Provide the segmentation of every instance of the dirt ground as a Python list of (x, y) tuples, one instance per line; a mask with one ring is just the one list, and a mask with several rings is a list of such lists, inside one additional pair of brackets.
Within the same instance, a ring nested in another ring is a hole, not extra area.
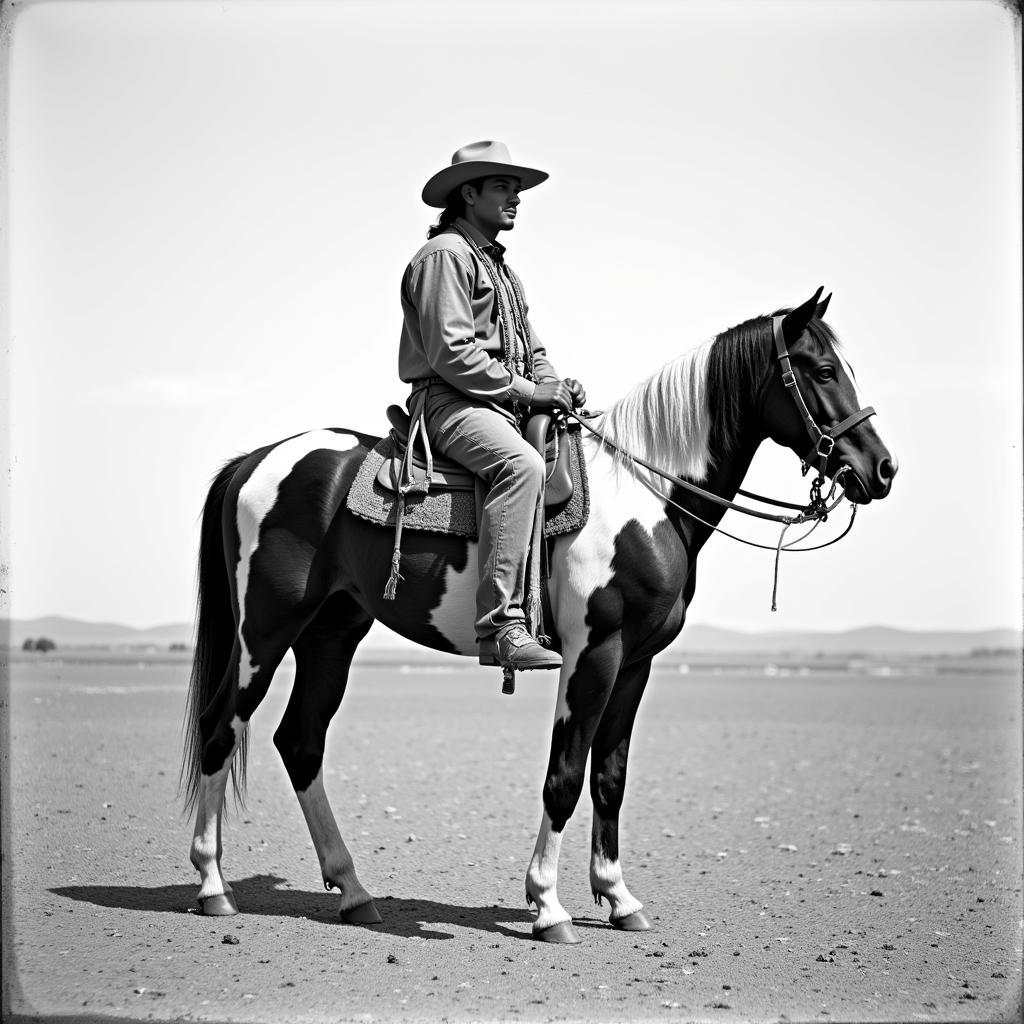
[(876, 678), (817, 673), (788, 676), (655, 672), (635, 732), (621, 838), (626, 880), (655, 923), (650, 933), (615, 933), (592, 900), (588, 882), (589, 807), (585, 796), (566, 832), (559, 883), (560, 899), (575, 918), (583, 943), (570, 948), (534, 942), (522, 885), (541, 812), (540, 796), (554, 701), (554, 675), (523, 676), (515, 698), (501, 697), (499, 676), (451, 658), (441, 669), (408, 671), (365, 663), (358, 667), (330, 738), (325, 781), (364, 884), (376, 895), (384, 923), (371, 929), (338, 923), (335, 896), (322, 890), (315, 854), (271, 739), (290, 687), (284, 670), (254, 720), (249, 805), (226, 824), (224, 862), (242, 913), (224, 920), (194, 913), (197, 877), (187, 858), (191, 830), (175, 798), (187, 663), (82, 664), (39, 659), (11, 665), (8, 873), (5, 879), (6, 1008), (12, 1018), (238, 1021), (998, 1021), (1019, 1019), (1021, 1000), (1021, 689), (1017, 673)]

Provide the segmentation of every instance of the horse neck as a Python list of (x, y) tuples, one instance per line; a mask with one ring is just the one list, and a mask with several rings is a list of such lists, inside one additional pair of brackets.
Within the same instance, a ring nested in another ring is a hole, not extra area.
[[(666, 513), (682, 540), (691, 557), (695, 557), (725, 514), (726, 509), (711, 498), (705, 498), (675, 484), (671, 491)], [(704, 480), (699, 483), (700, 489), (727, 501), (732, 501), (740, 488), (760, 443), (760, 439), (752, 436), (740, 442), (727, 457), (716, 459)], [(680, 510), (686, 509), (692, 516)]]

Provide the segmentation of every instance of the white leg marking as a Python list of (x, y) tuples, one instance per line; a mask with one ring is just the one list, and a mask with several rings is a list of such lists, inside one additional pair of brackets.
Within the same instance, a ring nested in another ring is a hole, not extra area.
[(526, 880), (527, 901), (537, 905), (538, 913), (532, 931), (537, 932), (561, 922), (571, 921), (571, 917), (560, 904), (557, 895), (557, 883), (558, 861), (563, 833), (553, 831), (550, 818), (545, 810)]
[(232, 760), (229, 756), (223, 768), (213, 774), (201, 776), (197, 807), (196, 822), (191, 847), (190, 860), (201, 876), (201, 885), (198, 895), (199, 899), (231, 892), (231, 887), (223, 878), (220, 862), (222, 852), (221, 823), (225, 792)]
[(320, 863), (323, 879), (341, 892), (340, 910), (343, 912), (369, 902), (372, 897), (363, 887), (356, 876), (353, 859), (342, 838), (324, 788), (322, 769), (305, 791), (296, 794), (307, 823)]
[(444, 592), (440, 604), (431, 612), (430, 624), (450, 642), (459, 654), (472, 656), (478, 652), (474, 625), (476, 618), (475, 596), (478, 582), (478, 559), (479, 545), (476, 540), (468, 543), (468, 554), (465, 568), (460, 572), (450, 565), (445, 569)]
[(239, 538), (239, 560), (236, 572), (236, 587), (239, 609), (239, 622), (238, 633), (241, 645), (238, 686), (240, 690), (248, 686), (259, 666), (252, 662), (243, 634), (245, 602), (252, 558), (258, 546), (260, 528), (264, 519), (277, 500), (279, 484), (287, 477), (299, 460), (315, 450), (349, 451), (358, 446), (358, 439), (352, 435), (335, 433), (327, 430), (314, 430), (283, 442), (269, 452), (256, 468), (239, 492), (236, 519)]
[[(622, 870), (618, 860), (609, 860), (592, 848), (590, 870), (591, 887), (595, 897), (601, 896), (608, 900), (611, 910), (609, 920), (619, 920), (634, 913), (642, 908), (643, 904), (630, 894), (623, 880)], [(595, 814), (594, 828), (595, 836), (598, 828), (598, 820)]]
[[(239, 715), (234, 715), (230, 724), (235, 736), (236, 749), (241, 740), (244, 735), (247, 728), (247, 723), (242, 720)], [(230, 766), (231, 762), (229, 759), (228, 765)]]

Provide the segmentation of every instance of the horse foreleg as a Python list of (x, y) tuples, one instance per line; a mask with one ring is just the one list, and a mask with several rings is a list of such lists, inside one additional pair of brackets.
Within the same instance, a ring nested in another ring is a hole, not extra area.
[(564, 828), (576, 807), (583, 788), (588, 753), (615, 675), (616, 658), (603, 646), (587, 649), (585, 641), (563, 646), (563, 664), (547, 774), (543, 792), (544, 811), (538, 836), (526, 879), (526, 901), (537, 906), (538, 914), (533, 926), (534, 936), (545, 941), (560, 942), (579, 942), (570, 917), (560, 903), (557, 894), (558, 861)]
[(646, 930), (651, 927), (640, 902), (626, 889), (619, 857), (619, 816), (623, 798), (630, 738), (638, 707), (650, 673), (651, 661), (646, 660), (622, 670), (597, 728), (592, 747), (590, 789), (594, 810), (590, 870), (590, 884), (597, 904), (606, 898), (610, 906), (610, 924), (624, 930)]
[(337, 594), (325, 606), (294, 646), (296, 657), (296, 679), (288, 706), (274, 739), (292, 783), (316, 850), (325, 888), (340, 890), (340, 917), (351, 923), (378, 923), (381, 919), (369, 894), (357, 878), (353, 859), (342, 837), (324, 787), (323, 764), (327, 728), (343, 697), (354, 652), (373, 622), (345, 595)]

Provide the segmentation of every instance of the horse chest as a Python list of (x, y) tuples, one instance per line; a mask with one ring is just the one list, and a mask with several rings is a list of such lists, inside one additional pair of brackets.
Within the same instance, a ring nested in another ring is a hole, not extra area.
[(612, 527), (606, 526), (589, 551), (580, 552), (582, 562), (588, 557), (601, 572), (591, 570), (589, 592), (586, 596), (586, 620), (592, 640), (618, 632), (627, 644), (670, 642), (681, 628), (685, 610), (681, 593), (689, 576), (690, 561), (680, 537), (664, 515), (647, 519), (631, 518)]

